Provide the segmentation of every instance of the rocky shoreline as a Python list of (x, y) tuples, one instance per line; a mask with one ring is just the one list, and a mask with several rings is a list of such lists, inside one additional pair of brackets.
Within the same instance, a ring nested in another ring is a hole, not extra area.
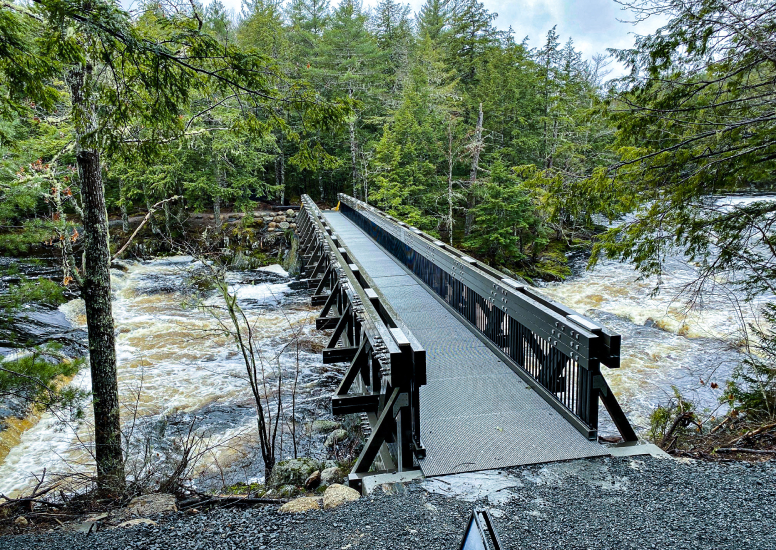
[(505, 471), (444, 477), (379, 488), (370, 495), (327, 510), (317, 509), (295, 514), (282, 512), (277, 504), (244, 509), (215, 508), (197, 513), (181, 512), (152, 516), (148, 522), (129, 527), (86, 533), (47, 532), (22, 534), (32, 526), (18, 527), (19, 534), (0, 538), (4, 550), (117, 549), (174, 550), (213, 549), (407, 549), (448, 550), (457, 548), (473, 507), (489, 508), (505, 549), (588, 548), (620, 550), (627, 548), (722, 549), (772, 550), (776, 545), (776, 462), (715, 464), (654, 458), (648, 456), (584, 460), (509, 469)]

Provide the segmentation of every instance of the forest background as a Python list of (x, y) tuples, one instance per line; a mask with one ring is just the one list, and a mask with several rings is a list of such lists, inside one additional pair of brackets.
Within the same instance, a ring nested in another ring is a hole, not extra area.
[[(223, 239), (221, 209), (250, 213), (260, 200), (288, 205), (305, 193), (333, 207), (338, 191), (352, 194), (495, 265), (527, 278), (557, 279), (568, 275), (567, 252), (577, 249), (633, 262), (643, 275), (661, 275), (667, 256), (678, 252), (697, 267), (698, 276), (687, 288), (692, 303), (713, 285), (735, 286), (745, 299), (776, 295), (776, 202), (757, 201), (732, 209), (715, 199), (733, 192), (756, 193), (773, 190), (776, 164), (776, 5), (762, 0), (640, 0), (627, 4), (637, 18), (658, 17), (668, 22), (655, 34), (635, 38), (634, 47), (586, 58), (552, 28), (537, 46), (494, 26), (495, 15), (475, 0), (428, 0), (415, 15), (404, 4), (385, 0), (368, 12), (358, 1), (248, 1), (238, 17), (231, 16), (220, 2), (147, 2), (127, 14), (111, 1), (37, 0), (27, 3), (2, 3), (0, 14), (0, 216), (2, 253), (18, 253), (46, 241), (70, 258), (84, 228), (85, 186), (82, 151), (101, 154), (91, 181), (102, 179), (108, 212), (128, 230), (130, 215), (156, 211), (150, 227), (163, 239), (173, 240), (181, 224), (196, 212), (213, 212), (215, 239)], [(758, 391), (728, 394), (732, 403), (750, 399), (753, 409), (774, 416), (776, 338), (767, 323), (756, 328), (749, 383)], [(611, 59), (626, 67), (623, 78), (606, 80)], [(80, 265), (65, 262), (65, 285), (78, 278)], [(773, 303), (763, 307), (765, 321), (776, 319)]]

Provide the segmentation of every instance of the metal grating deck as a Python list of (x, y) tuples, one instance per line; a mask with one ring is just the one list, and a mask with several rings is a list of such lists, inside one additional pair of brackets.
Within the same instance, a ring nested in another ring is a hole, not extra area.
[(492, 352), (474, 333), (437, 300), (429, 290), (354, 224), (339, 212), (325, 211), (324, 216), (343, 243), (347, 246), (427, 352), (427, 385), (420, 388), (421, 438), (428, 454), (420, 463), (424, 475), (431, 476), (606, 455), (608, 451), (596, 442), (588, 440), (571, 425)]

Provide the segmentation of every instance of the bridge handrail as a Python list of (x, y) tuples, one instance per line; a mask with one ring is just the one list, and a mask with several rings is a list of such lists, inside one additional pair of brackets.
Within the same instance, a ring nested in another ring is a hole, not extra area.
[[(372, 433), (350, 474), (351, 482), (357, 486), (379, 453), (388, 470), (413, 468), (413, 456), (424, 454), (420, 439), (420, 429), (418, 388), (425, 383), (425, 351), (403, 322), (370, 286), (370, 282), (353, 262), (352, 256), (328, 224), (311, 198), (304, 194), (302, 201), (300, 232), (318, 252), (312, 263), (326, 263), (326, 271), (317, 281), (319, 290), (329, 285), (330, 290), (323, 315), (331, 308), (336, 297), (339, 316), (335, 331), (324, 354), (324, 362), (353, 361), (331, 401), (335, 414), (358, 412), (368, 413)], [(336, 345), (341, 342), (350, 355), (341, 355)], [(349, 324), (345, 330), (340, 329), (340, 320)], [(351, 387), (359, 389), (357, 394), (347, 394)], [(334, 320), (329, 317), (318, 321)]]
[(375, 239), (380, 245), (407, 267), (438, 295), (439, 299), (476, 329), (487, 339), (486, 343), (541, 395), (587, 437), (594, 440), (597, 436), (599, 396), (625, 440), (635, 440), (636, 436), (600, 371), (601, 362), (611, 368), (619, 367), (621, 337), (568, 308), (540, 295), (495, 269), (468, 256), (416, 228), (400, 221), (374, 207), (344, 194), (339, 194), (341, 211)]

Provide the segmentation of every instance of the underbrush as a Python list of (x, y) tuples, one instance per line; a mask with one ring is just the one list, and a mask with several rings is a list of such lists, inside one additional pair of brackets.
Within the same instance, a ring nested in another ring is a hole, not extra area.
[(767, 304), (763, 311), (762, 323), (749, 326), (754, 336), (746, 351), (746, 358), (734, 371), (720, 400), (722, 406), (727, 408), (728, 413), (721, 417), (699, 411), (693, 403), (687, 400), (674, 388), (674, 397), (667, 403), (657, 408), (651, 415), (649, 438), (669, 453), (696, 458), (715, 460), (765, 460), (776, 458), (776, 304)]

